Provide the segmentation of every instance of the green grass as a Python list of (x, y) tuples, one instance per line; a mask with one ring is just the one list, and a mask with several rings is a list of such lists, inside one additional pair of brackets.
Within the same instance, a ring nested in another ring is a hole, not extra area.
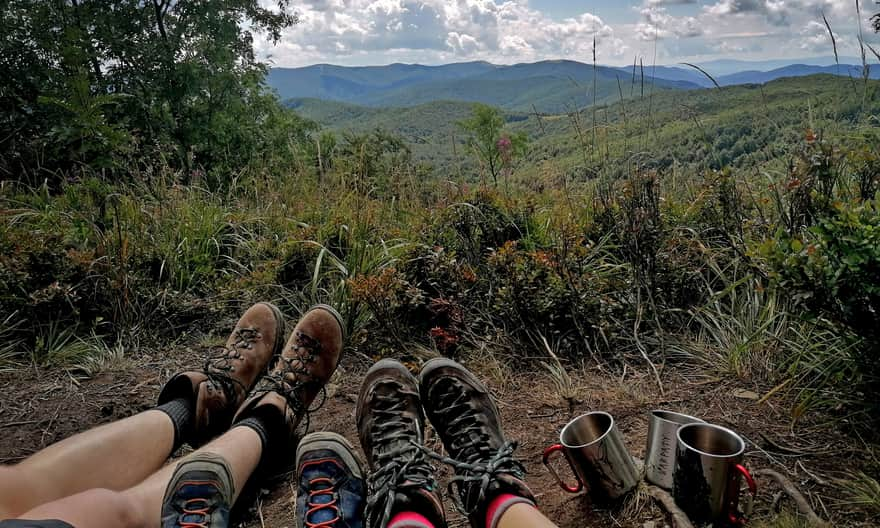
[(880, 482), (877, 480), (862, 472), (853, 475), (850, 479), (844, 480), (839, 483), (842, 491), (846, 499), (841, 505), (846, 506), (856, 506), (875, 516), (880, 515)]
[(748, 525), (753, 526), (756, 528), (810, 528), (810, 524), (802, 517), (792, 513), (781, 513), (781, 514), (768, 518), (753, 519)]

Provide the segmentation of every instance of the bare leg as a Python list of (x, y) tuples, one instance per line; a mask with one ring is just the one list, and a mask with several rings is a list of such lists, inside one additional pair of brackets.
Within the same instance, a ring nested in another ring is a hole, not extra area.
[(527, 504), (514, 504), (503, 514), (498, 523), (498, 528), (557, 528), (557, 525), (553, 523), (548, 519), (538, 510), (532, 506)]
[(18, 464), (0, 472), (0, 518), (15, 516), (39, 505), (94, 488), (106, 488), (112, 490), (123, 490), (135, 485), (159, 469), (171, 454), (174, 438), (173, 424), (165, 413), (152, 410), (72, 436), (48, 447)]
[[(204, 370), (179, 373), (166, 384), (160, 396), (163, 409), (148, 411), (120, 421), (87, 431), (52, 445), (13, 467), (0, 467), (0, 518), (18, 515), (39, 505), (88, 490), (100, 489), (119, 491), (135, 486), (158, 470), (170, 455), (174, 447), (176, 429), (186, 436), (177, 440), (199, 445), (228, 429), (234, 413), (273, 357), (280, 353), (283, 344), (284, 324), (283, 317), (276, 307), (266, 303), (258, 303), (247, 310), (237, 324), (220, 354), (209, 359)], [(192, 409), (175, 407), (176, 399), (192, 402)], [(222, 388), (225, 384), (238, 388), (229, 393)]]
[[(20, 517), (26, 519), (61, 519), (78, 528), (113, 528), (120, 526), (135, 528), (155, 528), (159, 523), (165, 491), (176, 466), (176, 462), (167, 465), (140, 484), (123, 492), (115, 492), (104, 489), (93, 489), (37, 507)], [(231, 469), (237, 499), (238, 494), (259, 462), (262, 451), (261, 438), (249, 427), (235, 427), (219, 438), (182, 460), (204, 452), (211, 452), (224, 458)]]

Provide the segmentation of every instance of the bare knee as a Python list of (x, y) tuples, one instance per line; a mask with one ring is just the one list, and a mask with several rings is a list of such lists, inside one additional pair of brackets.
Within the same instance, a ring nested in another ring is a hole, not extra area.
[(0, 466), (0, 519), (14, 518), (27, 510), (37, 505), (29, 503), (30, 499), (33, 495), (25, 472), (14, 466)]
[(138, 505), (133, 503), (132, 499), (127, 493), (106, 489), (94, 489), (83, 492), (81, 495), (87, 495), (85, 502), (99, 506), (103, 506), (112, 513), (111, 518), (119, 519), (118, 524), (123, 526), (140, 527), (154, 526), (156, 523), (143, 518), (141, 514), (142, 510)]

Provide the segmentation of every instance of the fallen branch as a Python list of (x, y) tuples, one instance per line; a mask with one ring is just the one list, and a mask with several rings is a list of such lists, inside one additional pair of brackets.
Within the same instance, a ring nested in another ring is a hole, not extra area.
[(809, 525), (821, 528), (830, 527), (831, 525), (816, 514), (807, 500), (804, 496), (790, 480), (776, 471), (768, 469), (759, 469), (752, 472), (753, 476), (767, 476), (773, 478), (782, 489), (792, 500), (796, 505), (800, 513), (805, 516)]
[(667, 491), (655, 486), (648, 486), (647, 488), (649, 495), (659, 502), (668, 513), (672, 516), (673, 528), (695, 528), (689, 518), (677, 505), (673, 497)]

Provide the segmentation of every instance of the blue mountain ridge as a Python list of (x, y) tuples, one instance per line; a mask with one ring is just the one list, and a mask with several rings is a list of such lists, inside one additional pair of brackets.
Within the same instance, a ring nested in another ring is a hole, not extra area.
[[(268, 85), (277, 91), (282, 100), (312, 98), (376, 107), (403, 107), (443, 100), (482, 102), (515, 111), (562, 111), (568, 108), (618, 98), (622, 94), (644, 93), (648, 90), (688, 90), (712, 87), (714, 83), (704, 73), (688, 66), (642, 66), (616, 67), (588, 64), (567, 60), (554, 60), (508, 65), (496, 65), (486, 62), (470, 62), (431, 66), (398, 63), (385, 66), (349, 67), (322, 64), (299, 68), (272, 68), (268, 76)], [(744, 69), (753, 64), (755, 68), (713, 78), (722, 86), (765, 83), (784, 77), (798, 77), (823, 73), (858, 78), (862, 77), (863, 67), (849, 64), (831, 65), (793, 64), (761, 72), (760, 67), (772, 62), (758, 63), (738, 62)], [(880, 79), (880, 65), (868, 70), (871, 79)], [(725, 67), (730, 68), (735, 61), (726, 61)]]

